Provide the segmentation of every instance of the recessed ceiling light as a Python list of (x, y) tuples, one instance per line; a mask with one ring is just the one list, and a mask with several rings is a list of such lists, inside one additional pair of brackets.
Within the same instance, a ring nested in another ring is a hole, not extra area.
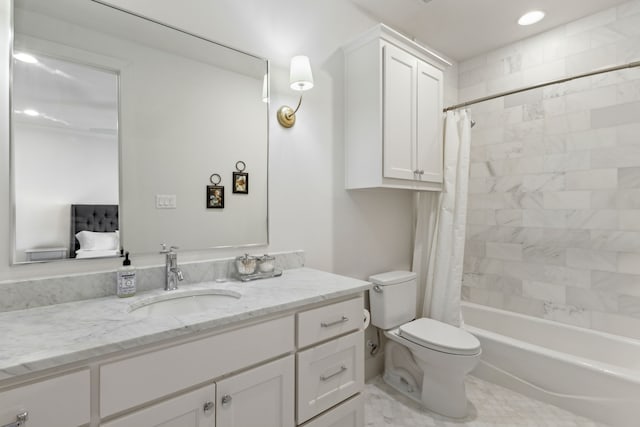
[(36, 117), (40, 115), (41, 114), (37, 111), (32, 109), (27, 109), (23, 110), (23, 112), (24, 114), (32, 117)]
[(15, 59), (19, 60), (26, 63), (33, 64), (38, 63), (38, 59), (35, 57), (29, 54), (22, 52), (18, 52), (13, 55)]
[(534, 24), (540, 21), (545, 17), (545, 13), (542, 11), (531, 11), (526, 13), (519, 18), (518, 23), (519, 25), (526, 26)]

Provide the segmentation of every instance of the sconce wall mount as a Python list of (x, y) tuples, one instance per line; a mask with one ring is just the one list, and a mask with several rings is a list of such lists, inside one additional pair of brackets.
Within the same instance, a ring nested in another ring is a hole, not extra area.
[(300, 107), (302, 101), (302, 97), (301, 95), (298, 104), (295, 110), (288, 106), (284, 105), (278, 109), (277, 114), (277, 119), (280, 125), (286, 128), (291, 128), (295, 124), (296, 118), (295, 114)]

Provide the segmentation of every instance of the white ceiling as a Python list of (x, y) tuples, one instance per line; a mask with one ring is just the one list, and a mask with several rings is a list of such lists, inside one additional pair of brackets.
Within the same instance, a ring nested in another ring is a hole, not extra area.
[[(417, 0), (350, 0), (362, 10), (376, 19), (411, 37), (423, 42), (456, 60), (464, 60), (525, 38), (608, 8), (613, 7), (628, 0), (433, 0), (429, 1)], [(518, 26), (517, 19), (525, 12), (536, 9), (545, 11), (547, 15), (540, 23), (526, 27)]]

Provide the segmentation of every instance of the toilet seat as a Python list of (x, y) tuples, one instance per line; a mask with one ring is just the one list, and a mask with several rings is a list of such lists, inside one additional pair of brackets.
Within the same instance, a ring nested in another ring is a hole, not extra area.
[(480, 351), (480, 343), (478, 339), (468, 332), (460, 328), (427, 318), (420, 318), (407, 323), (399, 327), (399, 336), (421, 346), (429, 348), (440, 352), (459, 355), (477, 355)]

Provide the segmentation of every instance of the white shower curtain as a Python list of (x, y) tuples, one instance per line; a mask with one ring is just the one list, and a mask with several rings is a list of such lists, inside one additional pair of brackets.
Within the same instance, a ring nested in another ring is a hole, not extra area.
[(444, 142), (444, 187), (441, 193), (420, 192), (417, 196), (416, 208), (417, 216), (413, 263), (413, 270), (417, 273), (422, 302), (422, 315), (457, 326), (461, 324), (460, 311), (460, 304), (465, 238), (469, 167), (471, 124), (467, 112), (447, 112), (445, 121)]

